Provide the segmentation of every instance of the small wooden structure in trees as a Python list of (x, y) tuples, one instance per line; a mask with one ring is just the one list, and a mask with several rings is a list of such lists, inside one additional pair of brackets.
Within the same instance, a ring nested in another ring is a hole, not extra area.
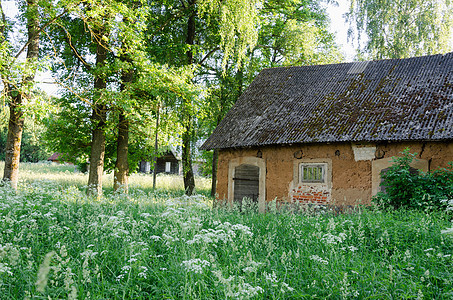
[[(160, 173), (175, 174), (180, 174), (181, 163), (181, 159), (172, 151), (166, 151), (162, 156), (157, 157), (156, 166), (156, 174)], [(152, 166), (153, 162), (141, 161), (139, 167), (139, 171), (145, 173), (150, 173)]]
[(62, 154), (57, 152), (54, 153), (46, 160), (52, 162), (61, 163), (60, 159), (59, 161), (60, 156), (62, 156)]
[(217, 192), (219, 200), (238, 201), (245, 196), (256, 200), (262, 212), (266, 202), (275, 199), (282, 202), (350, 205), (370, 203), (371, 197), (380, 190), (381, 172), (392, 164), (392, 157), (400, 155), (406, 147), (418, 154), (412, 168), (428, 171), (441, 167), (446, 167), (448, 162), (453, 160), (453, 53), (411, 58), (298, 67), (288, 67), (265, 69), (258, 75), (201, 148), (206, 149), (219, 149)]

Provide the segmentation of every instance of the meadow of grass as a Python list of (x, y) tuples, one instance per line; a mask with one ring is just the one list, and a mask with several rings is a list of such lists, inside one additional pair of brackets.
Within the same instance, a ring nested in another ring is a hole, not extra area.
[[(88, 173), (77, 172), (75, 165), (50, 163), (45, 162), (43, 163), (20, 163), (20, 179), (19, 186), (26, 186), (30, 183), (40, 180), (47, 180), (57, 182), (59, 188), (77, 187), (85, 191), (88, 180)], [(181, 195), (183, 194), (184, 186), (182, 177), (176, 175), (158, 174), (156, 182), (156, 190), (170, 192)], [(141, 191), (150, 192), (153, 190), (153, 181), (152, 174), (134, 173), (129, 178), (129, 187), (132, 191), (137, 189)], [(210, 179), (202, 177), (195, 177), (197, 192), (203, 194), (208, 194), (211, 187), (211, 183)], [(103, 185), (104, 191), (108, 194), (113, 192), (113, 173), (108, 173), (103, 176)], [(0, 160), (0, 174), (3, 175), (4, 162)]]
[(277, 211), (274, 203), (270, 203), (267, 214), (258, 214), (254, 208), (242, 209), (212, 208), (212, 200), (202, 195), (186, 197), (174, 189), (143, 190), (136, 186), (129, 195), (108, 193), (101, 199), (87, 197), (82, 187), (59, 178), (66, 174), (64, 169), (59, 171), (60, 177), (49, 179), (54, 172), (50, 169), (47, 176), (24, 179), (17, 193), (6, 187), (0, 188), (0, 298), (5, 299), (247, 299), (343, 299), (347, 298), (368, 299), (453, 299), (453, 238), (440, 232), (452, 225), (446, 212), (429, 213), (402, 210), (389, 212), (357, 208), (356, 212), (336, 215), (327, 211), (296, 213), (289, 211)]

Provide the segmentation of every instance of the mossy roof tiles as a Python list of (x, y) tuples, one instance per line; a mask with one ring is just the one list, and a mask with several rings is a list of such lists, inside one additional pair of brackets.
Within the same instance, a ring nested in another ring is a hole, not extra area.
[(219, 149), (255, 146), (323, 142), (423, 141), (432, 141), (453, 140), (453, 52), (443, 55), (424, 56), (406, 59), (398, 59), (371, 61), (366, 64), (348, 63), (326, 65), (264, 69), (244, 92), (213, 133), (203, 145), (202, 149)]

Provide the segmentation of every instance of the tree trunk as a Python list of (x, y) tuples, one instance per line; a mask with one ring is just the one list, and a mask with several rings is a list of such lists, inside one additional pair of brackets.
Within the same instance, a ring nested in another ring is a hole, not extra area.
[[(117, 149), (117, 156), (114, 173), (114, 190), (117, 191), (121, 189), (124, 193), (128, 193), (128, 178), (129, 174), (128, 153), (129, 127), (129, 121), (126, 117), (123, 110), (120, 109), (119, 121), (118, 126)], [(122, 57), (123, 62), (128, 62), (129, 66), (122, 71), (120, 90), (123, 91), (126, 89), (128, 83), (132, 82), (133, 78), (134, 72), (131, 65), (132, 62), (130, 58), (126, 55)], [(126, 54), (126, 51), (125, 46), (123, 42), (123, 50)], [(126, 18), (122, 21), (127, 22), (129, 21)]]
[(129, 173), (128, 156), (128, 149), (129, 127), (129, 122), (126, 118), (123, 112), (120, 112), (119, 119), (118, 133), (117, 142), (117, 158), (115, 166), (114, 175), (114, 190), (117, 191), (121, 190), (125, 193), (129, 192), (128, 191), (128, 177)]
[(21, 108), (22, 101), (22, 97), (30, 97), (30, 95), (24, 93), (24, 91), (30, 91), (36, 72), (36, 63), (39, 56), (39, 16), (37, 0), (27, 0), (27, 28), (29, 44), (28, 45), (25, 66), (25, 70), (23, 76), (22, 84), (23, 92), (9, 84), (6, 86), (11, 97), (10, 108), (10, 117), (8, 127), (8, 132), (5, 153), (5, 164), (3, 180), (10, 182), (12, 188), (17, 189), (17, 183), (18, 181), (21, 141), (24, 124), (24, 119), (23, 112)]
[[(93, 106), (93, 110), (91, 118), (94, 127), (92, 133), (89, 175), (87, 192), (98, 197), (102, 196), (102, 179), (104, 168), (105, 146), (105, 131), (107, 112), (107, 105), (100, 103), (104, 101), (101, 98), (102, 89), (106, 89), (106, 78), (102, 75), (97, 74), (94, 81), (95, 97)], [(107, 54), (107, 50), (106, 46), (102, 44), (103, 39), (102, 37), (106, 35), (105, 30), (94, 31), (97, 36), (96, 55), (96, 67), (99, 68), (105, 65)]]
[[(184, 133), (182, 135), (183, 144), (182, 147), (182, 158), (183, 172), (184, 186), (186, 195), (192, 195), (194, 191), (195, 187), (194, 175), (192, 167), (191, 148), (192, 129), (188, 121), (189, 125), (185, 129)], [(191, 121), (191, 117), (190, 120)]]
[(153, 160), (153, 191), (155, 190), (156, 186), (157, 172), (156, 174), (157, 166), (158, 145), (158, 136), (159, 122), (160, 110), (160, 106), (157, 107), (156, 119), (155, 146), (154, 152), (155, 152)]
[[(191, 110), (191, 103), (187, 102), (187, 100), (184, 100), (183, 107), (183, 116), (184, 132), (182, 135), (182, 160), (183, 170), (184, 186), (186, 195), (192, 195), (194, 191), (195, 187), (195, 183), (193, 169), (192, 165), (191, 148), (191, 143), (193, 134), (192, 117), (190, 110)], [(186, 44), (192, 46), (190, 45), (194, 45), (195, 29), (195, 21), (196, 11), (194, 5), (196, 0), (189, 0), (189, 7), (191, 7), (191, 12), (188, 19), (187, 25), (187, 29)], [(190, 48), (186, 53), (187, 60), (187, 64), (192, 66), (193, 62), (193, 54)]]
[(213, 154), (212, 169), (212, 173), (211, 192), (211, 197), (216, 197), (216, 193), (217, 175), (218, 157), (219, 156), (218, 151), (218, 149), (214, 149)]
[(104, 168), (105, 146), (105, 130), (107, 109), (105, 105), (95, 105), (92, 114), (91, 119), (95, 127), (92, 132), (91, 152), (90, 157), (89, 175), (88, 184), (88, 194), (95, 195), (99, 198), (102, 194), (102, 179)]
[(19, 94), (15, 97), (11, 97), (10, 108), (10, 113), (7, 138), (5, 150), (5, 165), (3, 179), (5, 181), (9, 181), (13, 189), (17, 189), (19, 170), (20, 153), (21, 145), (21, 141), (24, 123), (23, 113), (20, 107), (22, 100), (22, 96), (18, 90), (14, 92)]

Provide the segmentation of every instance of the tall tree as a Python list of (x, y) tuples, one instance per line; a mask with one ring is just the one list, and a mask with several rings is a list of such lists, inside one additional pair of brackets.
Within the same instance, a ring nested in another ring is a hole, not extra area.
[(103, 95), (107, 86), (107, 77), (104, 70), (106, 63), (109, 45), (105, 42), (109, 40), (109, 30), (106, 25), (108, 16), (101, 16), (101, 19), (98, 24), (94, 27), (92, 32), (96, 50), (96, 68), (98, 71), (94, 73), (94, 95), (91, 119), (93, 125), (91, 146), (90, 165), (88, 183), (88, 193), (100, 196), (102, 193), (102, 178), (104, 170), (105, 144), (105, 128), (107, 120), (107, 105)]
[[(184, 98), (182, 105), (182, 121), (184, 129), (182, 136), (182, 155), (183, 177), (185, 192), (188, 195), (192, 195), (195, 188), (195, 183), (192, 163), (191, 142), (193, 138), (193, 117), (192, 104), (188, 100), (190, 99)], [(195, 20), (197, 12), (195, 6), (197, 0), (188, 0), (187, 4), (189, 15), (187, 19), (186, 38), (185, 43), (188, 47), (186, 53), (187, 65), (190, 66), (193, 64), (193, 49), (195, 38)]]
[[(153, 7), (153, 17), (150, 22), (150, 39), (148, 51), (157, 61), (178, 66), (189, 65), (194, 71), (194, 76), (190, 82), (199, 82), (199, 66), (210, 59), (216, 52), (222, 52), (222, 58), (219, 66), (224, 68), (230, 59), (234, 60), (240, 66), (248, 51), (255, 45), (257, 37), (257, 14), (260, 1), (256, 0), (225, 1), (207, 0), (184, 0), (182, 1), (167, 1), (165, 5), (159, 4)], [(191, 194), (195, 188), (191, 163), (191, 150), (194, 137), (194, 129), (199, 117), (194, 115), (200, 110), (196, 102), (185, 99), (181, 99), (179, 106), (181, 113), (180, 121), (185, 130), (182, 136), (182, 150), (183, 172), (186, 194)], [(198, 99), (200, 103), (202, 99)]]
[(351, 25), (349, 32), (349, 36), (365, 46), (359, 51), (364, 58), (373, 59), (396, 58), (402, 58), (448, 52), (452, 50), (451, 36), (453, 28), (453, 3), (449, 0), (356, 0), (351, 2), (350, 8), (347, 18)]
[[(114, 172), (114, 190), (117, 191), (121, 190), (126, 193), (128, 192), (128, 187), (129, 165), (128, 161), (129, 137), (129, 120), (123, 108), (119, 108), (118, 126), (117, 141), (117, 148), (116, 150), (117, 154)], [(123, 92), (126, 88), (126, 84), (132, 82), (133, 78), (133, 71), (127, 68), (123, 69), (121, 77), (121, 86), (120, 88)], [(124, 58), (124, 61), (130, 63), (130, 59)]]
[(16, 190), (18, 181), (20, 152), (22, 135), (24, 126), (24, 115), (22, 107), (24, 100), (30, 97), (36, 71), (37, 62), (39, 55), (40, 29), (40, 19), (37, 0), (27, 0), (25, 17), (27, 21), (27, 47), (25, 64), (21, 82), (17, 84), (3, 78), (5, 92), (9, 97), (10, 114), (8, 128), (8, 133), (5, 152), (5, 164), (3, 180), (10, 181), (12, 187)]
[[(116, 159), (114, 171), (114, 190), (117, 191), (121, 190), (127, 194), (128, 190), (129, 162), (128, 164), (129, 131), (130, 121), (124, 108), (120, 104), (117, 108), (119, 114), (118, 119)], [(119, 59), (121, 64), (120, 91), (124, 93), (126, 92), (129, 84), (132, 83), (134, 75), (133, 62), (130, 53), (134, 50), (131, 46), (131, 37), (122, 36)], [(125, 15), (122, 22), (126, 24), (126, 29), (130, 24), (130, 19)]]
[[(48, 121), (47, 137), (51, 140), (58, 150), (68, 154), (69, 159), (73, 160), (75, 156), (86, 157), (88, 149), (90, 161), (89, 192), (100, 195), (102, 191), (102, 174), (104, 169), (114, 170), (114, 187), (127, 189), (127, 178), (131, 161), (139, 158), (138, 152), (146, 152), (146, 136), (138, 136), (147, 133), (154, 110), (158, 107), (155, 103), (159, 97), (164, 101), (177, 97), (181, 99), (192, 99), (198, 92), (194, 84), (188, 83), (186, 70), (177, 70), (156, 65), (149, 60), (143, 50), (143, 29), (146, 7), (135, 1), (122, 0), (107, 4), (92, 0), (60, 22), (60, 29), (52, 34), (58, 42), (53, 45), (62, 55), (63, 60), (55, 62), (54, 69), (60, 83), (71, 91), (59, 100), (60, 111), (58, 116)], [(87, 140), (88, 130), (91, 130), (91, 142)], [(163, 124), (167, 122), (168, 117), (162, 116)], [(129, 155), (130, 145), (135, 155)], [(131, 135), (132, 127), (132, 145), (128, 142)], [(71, 139), (67, 138), (68, 132), (72, 132)], [(91, 64), (94, 56), (96, 64)]]
[[(129, 121), (123, 108), (127, 105), (128, 98), (121, 96), (122, 91), (126, 91), (127, 83), (132, 80), (131, 65), (131, 59), (125, 52), (132, 50), (126, 46), (124, 37), (132, 31), (129, 27), (132, 23), (126, 20), (134, 17), (135, 6), (130, 7), (120, 1), (108, 2), (92, 0), (83, 3), (66, 18), (59, 23), (61, 29), (53, 33), (58, 42), (51, 46), (61, 49), (64, 65), (53, 64), (60, 83), (69, 89), (73, 95), (67, 95), (62, 100), (62, 105), (66, 102), (72, 102), (69, 110), (76, 109), (86, 112), (87, 108), (91, 108), (91, 115), (88, 120), (79, 115), (84, 126), (89, 125), (91, 129), (91, 142), (87, 145), (82, 141), (83, 147), (89, 148), (89, 164), (88, 193), (99, 196), (102, 194), (102, 180), (105, 167), (107, 138), (106, 133), (112, 125), (109, 119), (116, 115), (120, 119), (116, 147), (118, 157), (116, 161), (115, 187), (127, 185), (128, 163), (128, 139)], [(90, 64), (90, 56), (94, 57), (95, 63)], [(121, 17), (127, 22), (117, 22)], [(112, 159), (108, 157), (109, 164)], [(88, 88), (91, 83), (93, 88)], [(117, 108), (119, 113), (115, 114)], [(79, 142), (84, 139), (77, 139)]]

